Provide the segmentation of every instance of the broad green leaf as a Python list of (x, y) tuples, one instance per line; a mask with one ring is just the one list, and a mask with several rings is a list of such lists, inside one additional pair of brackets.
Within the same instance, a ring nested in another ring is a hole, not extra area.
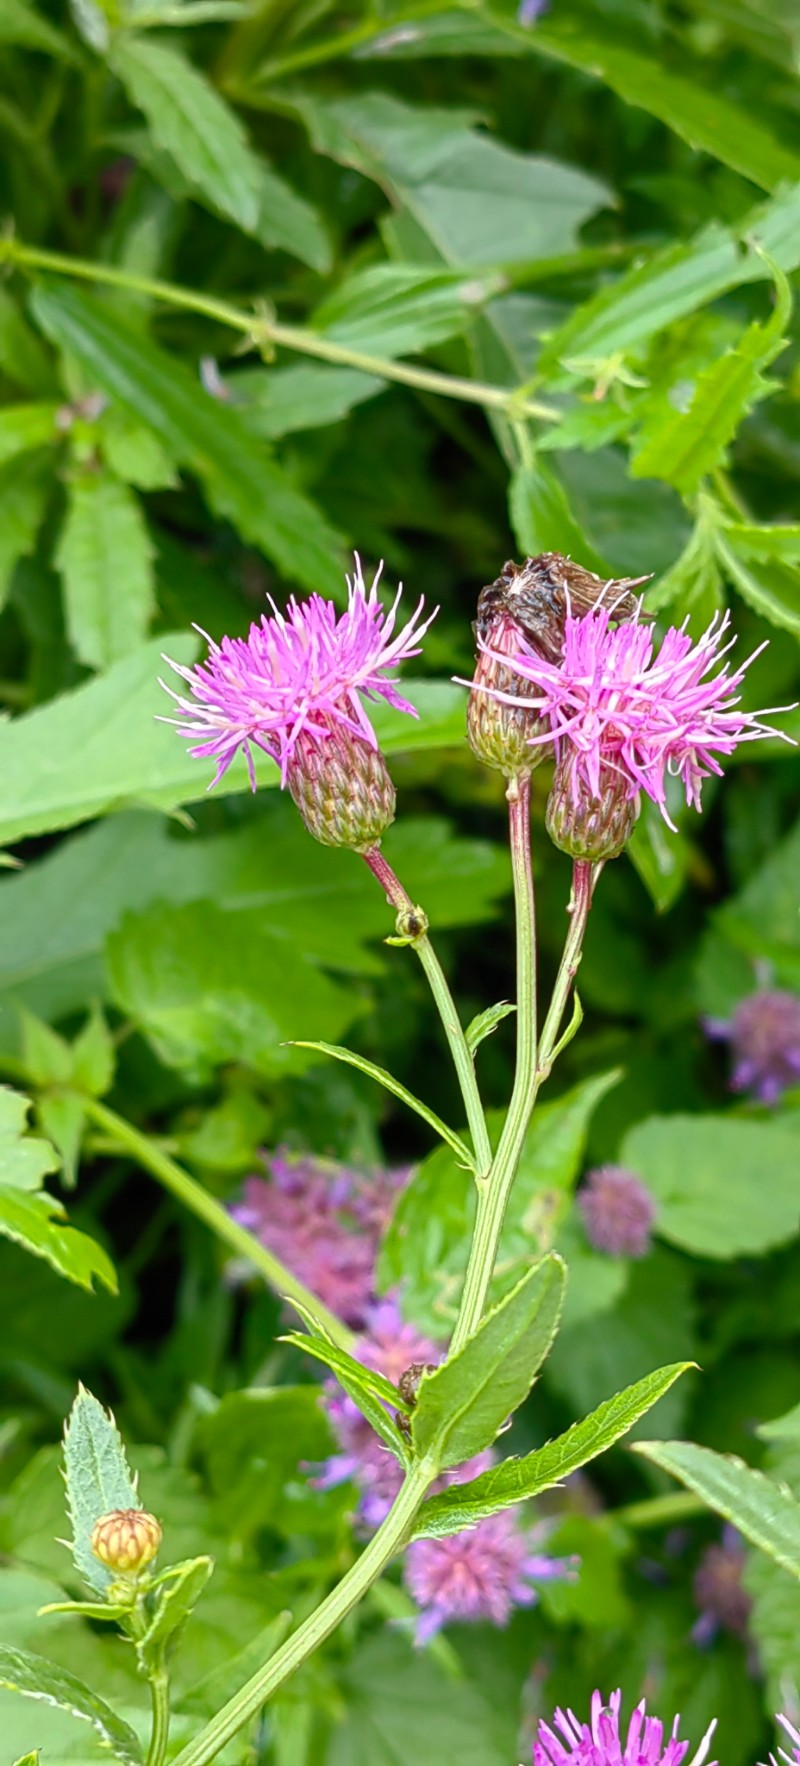
[(699, 375), (689, 410), (676, 413), (650, 437), (631, 462), (632, 477), (663, 477), (687, 496), (696, 491), (703, 477), (724, 458), (726, 448), (747, 412), (771, 390), (761, 372), (786, 345), (782, 333), (791, 315), (791, 298), (783, 272), (776, 270), (778, 297), (775, 313), (767, 324), (752, 323), (735, 347)]
[(411, 1421), (412, 1439), (417, 1453), (434, 1460), (439, 1470), (458, 1465), (491, 1446), (507, 1419), (525, 1399), (549, 1350), (558, 1327), (566, 1280), (565, 1265), (552, 1253), (535, 1265), (495, 1308), (485, 1315), (473, 1336), (435, 1372), (423, 1376)]
[(692, 1364), (679, 1362), (652, 1373), (605, 1402), (555, 1440), (521, 1458), (509, 1458), (468, 1483), (453, 1486), (426, 1501), (414, 1525), (414, 1537), (442, 1537), (477, 1523), (488, 1515), (560, 1485), (564, 1479), (617, 1443)]
[(612, 27), (607, 36), (595, 34), (581, 22), (555, 14), (524, 35), (530, 53), (552, 57), (602, 80), (625, 101), (657, 117), (696, 149), (709, 154), (769, 191), (783, 181), (800, 179), (800, 157), (785, 146), (750, 110), (738, 105), (708, 85), (670, 71), (656, 55), (648, 56), (626, 47)]
[(38, 1190), (44, 1176), (57, 1170), (59, 1162), (51, 1146), (47, 1141), (27, 1133), (27, 1119), (30, 1106), (30, 1099), (4, 1085), (0, 1089), (0, 1185), (26, 1191)]
[(800, 1504), (788, 1490), (734, 1456), (720, 1454), (708, 1448), (687, 1441), (637, 1442), (634, 1450), (683, 1483), (732, 1524), (749, 1540), (795, 1576), (800, 1578)]
[(28, 1697), (59, 1708), (90, 1724), (105, 1747), (125, 1766), (143, 1766), (144, 1755), (134, 1732), (104, 1701), (72, 1674), (37, 1655), (0, 1644), (0, 1686)]
[[(319, 1385), (311, 1384), (248, 1388), (225, 1394), (211, 1413), (199, 1419), (193, 1442), (201, 1457), (218, 1514), (226, 1533), (238, 1541), (251, 1539), (263, 1527), (283, 1529), (281, 1512), (287, 1485), (291, 1485), (303, 1464), (322, 1462), (331, 1449), (330, 1427), (319, 1401)], [(312, 1339), (302, 1339), (303, 1348)]]
[[(213, 773), (193, 758), (171, 728), (155, 720), (169, 712), (169, 703), (157, 679), (165, 671), (161, 652), (186, 665), (198, 657), (199, 641), (183, 632), (165, 634), (114, 666), (99, 679), (64, 694), (53, 702), (0, 726), (0, 845), (7, 845), (35, 834), (71, 826), (113, 809), (150, 805), (168, 810), (205, 797)], [(403, 680), (404, 695), (420, 710), (418, 721), (388, 708), (376, 707), (372, 714), (377, 736), (386, 754), (463, 744), (464, 691), (445, 682)], [(217, 795), (250, 790), (245, 763), (236, 760), (217, 789)], [(277, 785), (279, 773), (267, 756), (257, 762), (256, 773), (261, 786)], [(81, 767), (75, 767), (74, 754), (81, 754)]]
[[(445, 1671), (431, 1648), (412, 1650), (400, 1627), (383, 1626), (380, 1631), (364, 1631), (340, 1670), (341, 1720), (334, 1726), (326, 1753), (326, 1766), (507, 1766), (519, 1755), (520, 1676), (505, 1668), (511, 1649), (502, 1633), (502, 1655), (488, 1656), (491, 1643), (484, 1641), (479, 1666), (474, 1657), (462, 1667), (459, 1653), (456, 1678), (453, 1666)], [(301, 1766), (317, 1766), (313, 1756)], [(296, 1766), (290, 1755), (285, 1766)]]
[(511, 522), (519, 548), (527, 555), (534, 556), (543, 551), (554, 551), (579, 558), (584, 565), (598, 570), (601, 575), (608, 574), (603, 559), (594, 551), (571, 512), (566, 492), (556, 470), (550, 461), (540, 461), (519, 466), (512, 476), (509, 489), (509, 507)]
[[(132, 811), (85, 830), (18, 872), (0, 879), (0, 999), (24, 1003), (30, 1011), (53, 1021), (108, 992), (102, 957), (105, 940), (128, 909), (143, 909), (159, 898), (177, 903), (206, 897), (225, 909), (258, 906), (274, 931), (283, 931), (300, 953), (345, 973), (376, 975), (403, 959), (383, 952), (378, 940), (393, 928), (393, 916), (367, 867), (355, 862), (351, 853), (324, 848), (310, 839), (291, 801), (272, 791), (263, 797), (244, 826), (209, 838), (186, 836), (160, 816)], [(386, 842), (387, 854), (415, 900), (422, 899), (437, 934), (442, 928), (485, 921), (508, 886), (507, 852), (480, 840), (464, 840), (445, 821), (406, 818), (392, 828)], [(107, 1068), (98, 1077), (82, 1076), (79, 1088), (103, 1095)]]
[(58, 439), (55, 423), (58, 408), (55, 404), (31, 403), (17, 406), (9, 405), (0, 410), (0, 467), (17, 455), (40, 447)]
[(55, 557), (63, 579), (67, 630), (78, 659), (91, 668), (102, 669), (121, 659), (144, 642), (154, 607), (152, 572), (153, 549), (139, 501), (126, 485), (108, 474), (98, 472), (77, 477), (71, 485), (67, 517)]
[(392, 1404), (394, 1412), (408, 1408), (390, 1383), (351, 1357), (336, 1344), (320, 1337), (298, 1333), (290, 1333), (283, 1339), (323, 1363), (334, 1372), (341, 1385), (383, 1442), (403, 1465), (408, 1462), (405, 1447), (397, 1425), (384, 1408), (385, 1403)]
[(179, 51), (144, 37), (118, 36), (109, 50), (108, 60), (134, 105), (143, 112), (156, 144), (171, 154), (182, 172), (215, 206), (247, 230), (255, 230), (259, 213), (259, 168), (238, 118), (204, 77)]
[(260, 909), (248, 908), (226, 914), (213, 902), (201, 901), (179, 906), (157, 904), (143, 914), (129, 914), (107, 942), (109, 980), (116, 1003), (146, 1032), (163, 1061), (206, 1076), (218, 1064), (234, 1061), (269, 1075), (299, 1065), (297, 1055), (285, 1045), (303, 1028), (340, 1032), (359, 1008), (359, 1001), (328, 979), (267, 924)]
[(800, 563), (800, 525), (741, 523), (730, 522), (726, 528), (726, 537), (737, 554), (746, 559), (754, 559), (760, 562)]
[[(418, 1327), (437, 1338), (448, 1334), (456, 1315), (474, 1218), (476, 1193), (448, 1148), (439, 1148), (421, 1163), (399, 1199), (384, 1239), (378, 1265), (379, 1288), (384, 1292), (398, 1284), (403, 1284), (405, 1308)], [(536, 1233), (542, 1228), (544, 1244), (551, 1244), (555, 1225), (568, 1206), (571, 1190), (580, 1170), (589, 1122), (598, 1103), (620, 1076), (616, 1070), (587, 1081), (552, 1102), (538, 1104), (531, 1121), (506, 1214), (492, 1289), (493, 1298), (500, 1298), (529, 1265), (540, 1246)], [(489, 1132), (495, 1145), (503, 1123), (500, 1112), (489, 1112)]]
[(656, 910), (660, 913), (666, 912), (680, 895), (686, 883), (690, 867), (692, 851), (688, 841), (680, 832), (674, 833), (668, 829), (660, 812), (649, 798), (645, 798), (640, 815), (626, 849), (626, 853), (649, 892)]
[(331, 99), (300, 97), (293, 100), (318, 150), (359, 170), (388, 190), (430, 242), (436, 258), (460, 269), (539, 259), (570, 250), (577, 242), (578, 230), (587, 218), (611, 199), (602, 182), (553, 159), (517, 153), (469, 125), (474, 119), (458, 111), (410, 105), (387, 94), (376, 92)]
[(312, 317), (314, 327), (349, 348), (389, 358), (419, 351), (463, 332), (472, 312), (498, 291), (496, 282), (474, 278), (468, 281), (449, 272), (423, 271), (413, 266), (378, 263), (346, 279), (327, 295)]
[(465, 1169), (473, 1169), (474, 1157), (464, 1141), (440, 1119), (436, 1113), (385, 1070), (363, 1057), (343, 1047), (320, 1042), (299, 1041), (293, 1046), (316, 1050), (356, 1068), (375, 1080), (424, 1119), (449, 1146)]
[(654, 1116), (636, 1125), (626, 1136), (620, 1149), (620, 1162), (639, 1176), (658, 1202), (657, 1233), (685, 1251), (714, 1259), (760, 1255), (795, 1238), (800, 1227), (800, 1198), (797, 1181), (800, 1138), (777, 1121), (745, 1121), (711, 1115)]
[(17, 456), (0, 469), (0, 609), (5, 602), (13, 570), (19, 559), (33, 550), (36, 536), (44, 515), (47, 497), (52, 483), (50, 463), (40, 452)]
[(479, 1014), (472, 1020), (464, 1033), (467, 1045), (473, 1055), (483, 1040), (492, 1033), (505, 1018), (516, 1011), (516, 1006), (509, 1002), (503, 1001)]
[(751, 563), (746, 550), (742, 553), (730, 531), (718, 537), (716, 548), (717, 558), (723, 571), (742, 597), (760, 616), (776, 626), (800, 634), (800, 580), (796, 569), (782, 560)]
[(50, 282), (36, 288), (33, 299), (34, 314), (43, 330), (63, 351), (77, 360), (90, 381), (154, 431), (175, 459), (199, 476), (216, 511), (230, 519), (245, 538), (262, 547), (291, 580), (341, 599), (343, 587), (342, 541), (318, 509), (271, 460), (234, 407), (211, 399), (185, 364), (144, 339), (107, 306), (65, 284)]
[(616, 353), (643, 344), (674, 321), (706, 304), (728, 289), (754, 281), (771, 279), (764, 253), (789, 272), (800, 263), (800, 182), (745, 216), (739, 229), (726, 228), (715, 222), (703, 228), (691, 243), (667, 246), (604, 287), (577, 308), (547, 340), (538, 366), (545, 378), (574, 357), (603, 363)]
[(152, 1615), (143, 1636), (137, 1642), (137, 1655), (144, 1673), (157, 1672), (163, 1659), (166, 1646), (175, 1640), (176, 1633), (197, 1605), (214, 1570), (214, 1560), (208, 1556), (201, 1556), (170, 1567), (168, 1574), (161, 1579), (153, 1595)]
[(332, 257), (331, 243), (325, 226), (317, 210), (273, 169), (259, 160), (256, 165), (257, 214), (255, 226), (249, 229), (264, 246), (285, 251), (322, 275), (330, 270)]
[(351, 368), (308, 362), (301, 362), (286, 366), (243, 370), (229, 376), (228, 383), (235, 397), (242, 401), (239, 408), (244, 419), (255, 433), (269, 439), (299, 431), (315, 429), (338, 422), (353, 409), (382, 391), (387, 382)]
[(84, 1582), (97, 1594), (104, 1594), (113, 1580), (112, 1573), (91, 1553), (90, 1540), (95, 1523), (103, 1516), (117, 1510), (139, 1510), (143, 1507), (130, 1471), (122, 1441), (113, 1418), (92, 1394), (80, 1386), (67, 1423), (64, 1438), (64, 1457), (67, 1503), (72, 1529), (72, 1547), (75, 1566)]

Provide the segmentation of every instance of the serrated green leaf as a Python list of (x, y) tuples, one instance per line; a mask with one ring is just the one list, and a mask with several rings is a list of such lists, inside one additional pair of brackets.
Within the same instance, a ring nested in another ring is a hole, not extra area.
[(472, 1525), (489, 1515), (561, 1484), (564, 1479), (618, 1442), (692, 1364), (684, 1362), (662, 1368), (612, 1397), (553, 1441), (523, 1457), (507, 1459), (468, 1483), (453, 1486), (425, 1501), (414, 1527), (414, 1537), (443, 1537)]
[(0, 1644), (0, 1686), (67, 1711), (73, 1716), (91, 1724), (102, 1744), (125, 1766), (142, 1766), (144, 1756), (136, 1736), (129, 1726), (86, 1685), (69, 1672), (37, 1655)]
[(175, 1640), (175, 1635), (196, 1606), (214, 1570), (214, 1560), (208, 1556), (201, 1556), (172, 1566), (157, 1586), (152, 1597), (152, 1615), (143, 1636), (137, 1642), (137, 1656), (145, 1675), (157, 1672), (162, 1662), (166, 1646)]
[(118, 1430), (112, 1417), (91, 1393), (80, 1387), (66, 1426), (64, 1442), (67, 1505), (72, 1527), (72, 1546), (75, 1565), (83, 1580), (95, 1593), (104, 1594), (113, 1580), (112, 1573), (91, 1553), (90, 1540), (95, 1523), (103, 1516), (117, 1510), (140, 1510), (142, 1506)]
[(57, 1150), (62, 1169), (62, 1182), (65, 1188), (74, 1188), (77, 1178), (77, 1171), (85, 1123), (85, 1114), (81, 1099), (72, 1092), (51, 1092), (41, 1094), (37, 1102), (37, 1116), (43, 1130)]
[(83, 1028), (72, 1046), (73, 1082), (84, 1092), (94, 1097), (102, 1097), (110, 1088), (113, 1082), (115, 1069), (115, 1053), (113, 1040), (102, 1012), (96, 1006), (90, 1013)]
[(633, 1449), (684, 1484), (733, 1525), (749, 1540), (796, 1577), (800, 1578), (800, 1504), (787, 1489), (732, 1455), (724, 1455), (691, 1442), (673, 1441), (669, 1442), (637, 1442)]
[(701, 492), (698, 498), (698, 518), (686, 547), (674, 564), (646, 594), (647, 611), (655, 614), (669, 608), (671, 624), (679, 624), (690, 613), (699, 627), (705, 629), (722, 603), (722, 576), (717, 550), (721, 521), (719, 506), (707, 495)]
[(469, 282), (449, 271), (423, 270), (405, 264), (377, 264), (352, 274), (328, 294), (313, 315), (314, 327), (346, 346), (366, 353), (389, 358), (419, 351), (463, 332), (470, 318), (497, 290), (496, 280), (474, 278)]
[(87, 666), (103, 670), (145, 642), (154, 604), (152, 570), (153, 548), (138, 498), (125, 484), (106, 473), (94, 472), (75, 479), (70, 488), (68, 512), (55, 557), (63, 579), (67, 630), (76, 655)]
[(754, 611), (775, 626), (800, 634), (800, 578), (796, 569), (781, 561), (751, 562), (746, 553), (742, 554), (729, 530), (717, 537), (716, 554), (722, 570), (741, 596)]
[(740, 557), (765, 562), (775, 561), (787, 564), (800, 563), (800, 525), (743, 523), (730, 522), (726, 526), (726, 536), (734, 550)]
[(285, 571), (288, 579), (342, 599), (345, 564), (341, 539), (323, 515), (270, 458), (234, 407), (211, 399), (184, 363), (148, 342), (111, 309), (70, 286), (52, 281), (36, 289), (32, 300), (36, 318), (47, 335), (80, 364), (89, 380), (153, 430), (176, 460), (199, 476), (216, 511), (230, 519), (245, 538), (260, 546)]
[(239, 119), (202, 75), (178, 50), (145, 38), (128, 35), (116, 37), (107, 57), (133, 104), (143, 112), (156, 143), (173, 156), (181, 171), (215, 206), (247, 230), (255, 230), (259, 215), (259, 171)]
[(405, 1447), (397, 1426), (387, 1413), (381, 1400), (392, 1405), (395, 1411), (407, 1408), (390, 1382), (366, 1368), (331, 1341), (315, 1336), (307, 1336), (300, 1333), (290, 1333), (283, 1339), (323, 1363), (333, 1371), (346, 1392), (384, 1443), (402, 1464), (408, 1463)]
[(53, 1149), (47, 1141), (27, 1133), (27, 1118), (30, 1107), (30, 1098), (3, 1085), (0, 1089), (0, 1185), (26, 1191), (34, 1191), (38, 1189), (44, 1176), (58, 1170), (58, 1160)]
[(502, 1001), (479, 1014), (471, 1021), (465, 1032), (465, 1040), (470, 1051), (473, 1055), (483, 1040), (490, 1035), (505, 1018), (516, 1011), (516, 1006), (510, 1002)]
[(464, 1141), (440, 1119), (436, 1113), (385, 1070), (352, 1051), (338, 1045), (300, 1040), (296, 1040), (292, 1046), (317, 1050), (362, 1071), (404, 1102), (417, 1114), (422, 1117), (451, 1148), (466, 1170), (474, 1169), (474, 1157)]
[(439, 1471), (460, 1464), (492, 1445), (501, 1428), (526, 1397), (549, 1350), (558, 1327), (566, 1281), (565, 1265), (553, 1252), (536, 1264), (493, 1310), (486, 1314), (472, 1337), (439, 1368), (423, 1377), (411, 1421), (412, 1439), (418, 1455), (434, 1460)]
[(69, 1044), (47, 1024), (23, 1008), (19, 1014), (21, 1032), (22, 1060), (27, 1077), (40, 1086), (63, 1085), (72, 1078), (72, 1056)]

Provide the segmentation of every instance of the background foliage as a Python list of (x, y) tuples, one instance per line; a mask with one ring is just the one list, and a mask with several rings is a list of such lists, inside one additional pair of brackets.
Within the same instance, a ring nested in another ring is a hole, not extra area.
[[(529, 27), (506, 2), (337, 5), (323, 0), (73, 0), (72, 9), (0, 0), (0, 209), (9, 218), (0, 248), (0, 833), (10, 867), (0, 878), (0, 1052), (6, 1078), (40, 1094), (33, 1134), (21, 1093), (5, 1093), (0, 1120), (1, 1640), (39, 1650), (95, 1687), (141, 1732), (144, 1692), (121, 1645), (88, 1624), (34, 1614), (70, 1584), (56, 1443), (79, 1377), (113, 1407), (172, 1558), (211, 1552), (218, 1566), (179, 1657), (177, 1740), (220, 1703), (263, 1658), (280, 1612), (304, 1613), (350, 1558), (352, 1492), (310, 1493), (302, 1468), (330, 1448), (311, 1369), (277, 1337), (280, 1310), (265, 1288), (231, 1283), (221, 1247), (57, 1096), (68, 1073), (165, 1143), (220, 1197), (234, 1199), (263, 1146), (306, 1148), (359, 1164), (423, 1161), (382, 1251), (386, 1283), (403, 1279), (413, 1321), (446, 1335), (467, 1227), (464, 1175), (413, 1116), (359, 1075), (284, 1046), (291, 1037), (349, 1041), (458, 1122), (457, 1097), (410, 957), (379, 942), (390, 929), (379, 893), (351, 855), (317, 849), (272, 788), (250, 798), (241, 766), (206, 800), (207, 773), (160, 723), (159, 652), (188, 662), (200, 647), (190, 628), (239, 634), (272, 596), (316, 589), (339, 600), (351, 550), (441, 608), (413, 688), (420, 725), (379, 714), (402, 806), (386, 850), (413, 896), (424, 901), (466, 1018), (512, 990), (512, 949), (501, 781), (478, 768), (462, 741), (463, 697), (448, 677), (470, 670), (475, 596), (508, 556), (556, 548), (607, 574), (654, 572), (649, 606), (698, 632), (729, 598), (744, 649), (772, 640), (747, 679), (748, 704), (785, 705), (798, 691), (800, 372), (792, 291), (800, 257), (800, 29), (791, 0), (557, 0)], [(725, 1054), (705, 1041), (700, 1016), (725, 1016), (759, 979), (800, 991), (798, 765), (776, 742), (750, 750), (675, 837), (645, 814), (627, 856), (604, 873), (580, 977), (586, 1021), (533, 1128), (506, 1233), (507, 1266), (523, 1268), (543, 1208), (573, 1269), (565, 1327), (513, 1443), (526, 1451), (659, 1363), (692, 1357), (703, 1368), (664, 1397), (644, 1433), (686, 1435), (770, 1469), (797, 1491), (799, 1094), (772, 1111), (728, 1097)], [(277, 1701), (249, 1756), (281, 1766), (500, 1765), (520, 1759), (534, 1713), (618, 1683), (699, 1731), (720, 1714), (719, 1758), (735, 1766), (769, 1747), (765, 1713), (799, 1700), (797, 1584), (763, 1559), (752, 1565), (751, 1635), (694, 1643), (693, 1573), (718, 1526), (647, 1462), (616, 1448), (563, 1503), (555, 1547), (583, 1558), (578, 1582), (553, 1586), (505, 1632), (459, 1627), (431, 1652), (413, 1652), (391, 1580)], [(610, 1158), (639, 1171), (659, 1201), (658, 1244), (644, 1264), (591, 1252), (570, 1200), (585, 1167)], [(105, 1757), (85, 1725), (0, 1692), (3, 1762), (41, 1745), (51, 1766)], [(568, 865), (539, 840), (536, 864), (545, 975), (561, 948)], [(509, 1089), (512, 1026), (504, 1024), (480, 1052), (487, 1099), (500, 1107)]]

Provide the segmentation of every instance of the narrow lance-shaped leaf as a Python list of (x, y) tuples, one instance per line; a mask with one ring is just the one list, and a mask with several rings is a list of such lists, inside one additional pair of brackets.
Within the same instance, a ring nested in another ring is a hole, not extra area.
[(157, 1671), (163, 1658), (165, 1648), (197, 1604), (214, 1570), (214, 1560), (206, 1555), (172, 1566), (154, 1590), (152, 1617), (144, 1635), (137, 1643), (137, 1654), (144, 1673)]
[(477, 1015), (465, 1030), (465, 1040), (470, 1051), (473, 1055), (483, 1040), (491, 1034), (506, 1017), (515, 1012), (516, 1007), (513, 1003), (502, 1001)]
[(733, 1525), (749, 1540), (795, 1576), (800, 1578), (800, 1504), (788, 1490), (734, 1456), (723, 1455), (694, 1443), (681, 1441), (661, 1442), (636, 1442), (634, 1450), (684, 1484)]
[(107, 1704), (74, 1675), (37, 1655), (0, 1644), (0, 1686), (63, 1710), (75, 1717), (91, 1724), (102, 1744), (124, 1766), (142, 1766), (144, 1756), (135, 1733)]
[(521, 1458), (510, 1458), (470, 1482), (452, 1487), (426, 1501), (413, 1528), (415, 1537), (441, 1537), (463, 1529), (504, 1508), (533, 1497), (561, 1483), (567, 1476), (603, 1453), (623, 1437), (693, 1363), (677, 1363), (658, 1370), (615, 1395), (552, 1442)]
[(483, 1320), (474, 1335), (436, 1371), (423, 1377), (412, 1419), (412, 1438), (417, 1454), (433, 1459), (440, 1471), (461, 1463), (490, 1446), (510, 1415), (526, 1397), (549, 1350), (558, 1326), (566, 1283), (566, 1266), (554, 1252), (538, 1262)]
[(347, 1393), (384, 1443), (401, 1463), (405, 1463), (407, 1458), (403, 1442), (397, 1427), (384, 1408), (381, 1397), (396, 1410), (406, 1411), (407, 1407), (390, 1383), (381, 1376), (364, 1367), (335, 1344), (324, 1339), (299, 1333), (290, 1333), (283, 1339), (318, 1360), (331, 1369)]
[(459, 1136), (444, 1123), (439, 1116), (384, 1069), (342, 1046), (319, 1042), (295, 1040), (291, 1046), (318, 1050), (367, 1074), (404, 1102), (427, 1122), (444, 1141), (450, 1146), (466, 1169), (474, 1169), (474, 1157)]

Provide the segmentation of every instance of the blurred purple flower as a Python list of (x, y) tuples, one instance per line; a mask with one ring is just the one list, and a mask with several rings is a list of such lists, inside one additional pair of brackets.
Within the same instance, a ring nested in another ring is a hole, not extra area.
[[(444, 1538), (414, 1540), (407, 1552), (404, 1567), (404, 1581), (421, 1611), (415, 1633), (416, 1644), (423, 1645), (447, 1623), (487, 1621), (499, 1627), (506, 1626), (514, 1607), (534, 1605), (538, 1597), (535, 1583), (573, 1577), (576, 1560), (556, 1559), (534, 1549), (542, 1539), (543, 1529), (521, 1528), (512, 1510), (503, 1510), (482, 1520), (472, 1528)], [(470, 1462), (469, 1477), (477, 1474), (476, 1462)]]
[[(780, 1759), (788, 1766), (800, 1766), (800, 1730), (793, 1725), (787, 1716), (779, 1714), (776, 1721), (782, 1725), (788, 1736), (791, 1743), (791, 1753), (780, 1747), (779, 1751)], [(770, 1754), (770, 1766), (777, 1766), (774, 1755)]]
[(761, 721), (762, 716), (739, 709), (739, 692), (746, 670), (764, 646), (731, 674), (725, 657), (734, 640), (724, 642), (730, 621), (716, 617), (696, 644), (684, 629), (669, 628), (656, 657), (651, 626), (627, 620), (612, 630), (613, 602), (580, 617), (566, 616), (563, 661), (554, 664), (523, 641), (512, 664), (517, 672), (540, 688), (537, 697), (524, 701), (529, 710), (537, 707), (550, 726), (548, 732), (530, 737), (531, 745), (554, 741), (557, 759), (569, 754), (574, 794), (600, 798), (611, 777), (623, 781), (631, 801), (642, 790), (649, 795), (670, 827), (665, 782), (667, 774), (681, 778), (687, 802), (699, 810), (702, 779), (722, 771), (716, 755), (730, 755), (741, 742), (779, 733)]
[[(329, 1459), (316, 1481), (319, 1488), (331, 1488), (347, 1480), (355, 1481), (360, 1491), (358, 1515), (365, 1528), (372, 1530), (381, 1524), (399, 1491), (403, 1477), (402, 1467), (352, 1401), (335, 1382), (325, 1382), (325, 1408), (340, 1450)], [(366, 1330), (353, 1349), (353, 1354), (365, 1366), (380, 1373), (396, 1385), (404, 1372), (413, 1364), (437, 1364), (441, 1352), (413, 1327), (403, 1321), (396, 1300), (386, 1299), (369, 1308), (366, 1315)]]
[(589, 1171), (576, 1198), (583, 1219), (588, 1239), (594, 1248), (612, 1255), (642, 1258), (648, 1253), (651, 1243), (651, 1231), (656, 1213), (656, 1202), (638, 1178), (624, 1168), (609, 1164)]
[[(621, 1692), (616, 1690), (605, 1707), (600, 1691), (595, 1691), (591, 1700), (591, 1724), (580, 1724), (571, 1710), (557, 1709), (553, 1718), (555, 1730), (543, 1722), (539, 1723), (538, 1736), (533, 1752), (533, 1766), (681, 1766), (691, 1744), (676, 1739), (680, 1718), (676, 1716), (671, 1733), (665, 1743), (663, 1723), (658, 1719), (647, 1716), (644, 1699), (634, 1710), (625, 1739), (621, 1738), (619, 1728)], [(702, 1766), (708, 1753), (716, 1723), (714, 1719), (688, 1766)]]
[(242, 1201), (230, 1211), (342, 1320), (356, 1329), (363, 1325), (374, 1297), (374, 1271), (380, 1240), (398, 1194), (408, 1180), (409, 1168), (377, 1171), (369, 1175), (309, 1156), (293, 1157), (280, 1149), (267, 1157), (270, 1180), (254, 1175), (245, 1181)]
[(746, 1559), (745, 1545), (735, 1528), (725, 1525), (721, 1542), (710, 1545), (703, 1554), (694, 1578), (693, 1593), (700, 1615), (692, 1630), (693, 1641), (701, 1647), (710, 1643), (721, 1629), (738, 1636), (745, 1636), (752, 1601), (742, 1585), (742, 1575)]
[(733, 1058), (733, 1070), (730, 1082), (732, 1090), (749, 1092), (763, 1103), (774, 1104), (785, 1090), (800, 1083), (800, 995), (789, 991), (764, 988), (748, 996), (737, 1005), (729, 1022), (706, 1017), (702, 1022), (710, 1038), (730, 1041)]
[(547, 10), (548, 0), (520, 0), (517, 16), (517, 21), (520, 25), (527, 26), (534, 24), (537, 20)]
[(421, 641), (435, 614), (422, 621), (423, 599), (406, 625), (393, 635), (401, 589), (387, 611), (376, 594), (382, 565), (367, 592), (357, 554), (354, 576), (347, 579), (348, 603), (343, 613), (316, 593), (301, 604), (292, 596), (283, 615), (271, 600), (272, 614), (251, 625), (247, 638), (223, 638), (219, 644), (202, 632), (209, 646), (208, 658), (191, 669), (164, 658), (189, 687), (188, 697), (161, 683), (176, 702), (180, 716), (162, 719), (175, 725), (180, 735), (196, 741), (189, 753), (199, 757), (212, 756), (218, 763), (212, 786), (220, 780), (240, 748), (245, 752), (253, 791), (256, 787), (252, 747), (261, 748), (279, 764), (284, 787), (292, 757), (301, 736), (319, 744), (338, 730), (359, 738), (377, 751), (377, 738), (358, 695), (385, 700), (396, 708), (416, 716), (416, 711), (400, 694), (389, 670), (420, 651)]

